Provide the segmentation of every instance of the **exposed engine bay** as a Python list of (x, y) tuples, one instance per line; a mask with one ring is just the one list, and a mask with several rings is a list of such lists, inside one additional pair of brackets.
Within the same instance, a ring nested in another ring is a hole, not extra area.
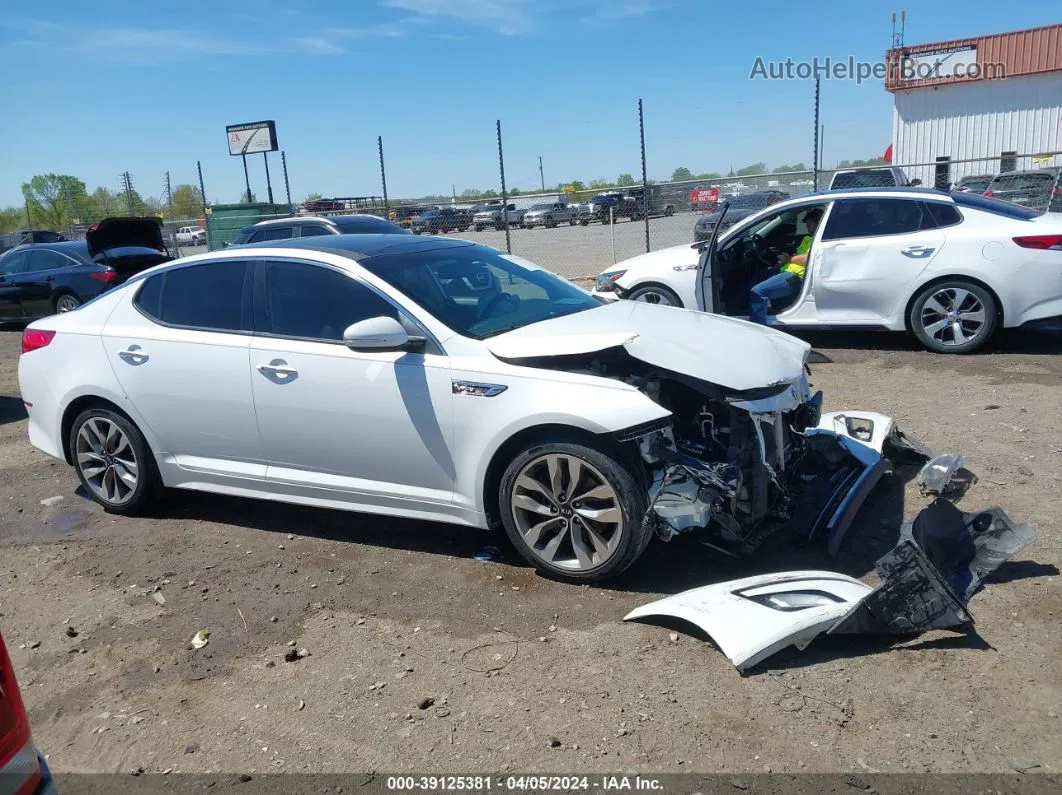
[(672, 414), (670, 418), (617, 433), (617, 441), (633, 445), (645, 466), (650, 504), (644, 519), (665, 542), (684, 532), (696, 532), (701, 542), (732, 555), (748, 555), (765, 539), (783, 527), (791, 529), (797, 542), (809, 543), (825, 536), (830, 553), (836, 554), (853, 517), (881, 476), (892, 470), (884, 451), (926, 459), (924, 448), (900, 435), (890, 419), (874, 413), (821, 415), (822, 392), (811, 395), (807, 376), (752, 391), (737, 392), (679, 373), (657, 367), (630, 356), (623, 346), (582, 354), (546, 357), (521, 364), (615, 379), (632, 385)]

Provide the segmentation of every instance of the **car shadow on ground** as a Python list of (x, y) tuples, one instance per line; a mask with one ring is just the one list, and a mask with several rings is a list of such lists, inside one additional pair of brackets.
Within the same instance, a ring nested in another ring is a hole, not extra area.
[[(912, 334), (883, 331), (832, 331), (790, 330), (789, 333), (807, 342), (817, 350), (850, 350), (888, 352), (914, 352), (932, 356)], [(1062, 352), (1062, 331), (1056, 330), (1020, 329), (1001, 329), (985, 347), (970, 355), (975, 356), (998, 354), (1049, 354)]]
[(27, 419), (27, 414), (25, 406), (21, 397), (0, 395), (0, 425), (5, 425), (11, 423), (18, 422)]

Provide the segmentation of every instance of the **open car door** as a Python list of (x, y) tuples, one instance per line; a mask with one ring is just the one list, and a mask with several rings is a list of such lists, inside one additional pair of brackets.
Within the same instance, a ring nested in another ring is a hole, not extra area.
[(718, 238), (723, 221), (730, 206), (730, 201), (724, 201), (719, 208), (719, 217), (710, 237), (702, 246), (696, 276), (696, 289), (697, 309), (704, 312), (714, 313), (723, 309), (720, 298), (720, 285), (713, 263), (716, 254)]

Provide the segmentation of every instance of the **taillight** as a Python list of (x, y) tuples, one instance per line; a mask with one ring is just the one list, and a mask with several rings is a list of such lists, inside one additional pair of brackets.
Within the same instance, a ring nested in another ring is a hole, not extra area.
[(994, 195), (992, 189), (991, 191), (990, 189), (985, 191), (983, 195), (986, 197), (991, 197)]
[(1042, 235), (1017, 237), (1013, 238), (1014, 242), (1021, 247), (1030, 249), (1062, 251), (1062, 235), (1058, 234), (1052, 235)]
[(23, 331), (22, 338), (22, 353), (26, 353), (37, 350), (46, 346), (50, 343), (57, 333), (53, 330), (27, 328)]
[(14, 785), (14, 792), (29, 792), (31, 783), (39, 780), (40, 773), (35, 754), (32, 761), (22, 759), (28, 753), (31, 736), (28, 718), (19, 692), (12, 665), (0, 635), (0, 780), (10, 776), (15, 777)]
[(117, 276), (117, 272), (109, 269), (107, 270), (99, 271), (95, 271), (88, 273), (88, 276), (93, 279), (106, 283), (112, 282)]

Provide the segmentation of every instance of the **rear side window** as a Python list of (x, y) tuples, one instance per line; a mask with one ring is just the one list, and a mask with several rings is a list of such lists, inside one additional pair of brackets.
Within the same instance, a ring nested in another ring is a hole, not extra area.
[(259, 314), (258, 328), (269, 334), (318, 340), (341, 341), (344, 330), (353, 323), (377, 316), (386, 316), (398, 319), (400, 314), (395, 306), (369, 288), (344, 274), (316, 265), (297, 262), (273, 261), (265, 264), (265, 312)]
[(256, 231), (252, 234), (249, 242), (253, 243), (266, 241), (290, 239), (293, 235), (293, 227), (289, 226), (275, 226)]
[(924, 228), (927, 220), (929, 229), (935, 226), (931, 219), (924, 219), (922, 202), (903, 199), (868, 198), (864, 199), (848, 199), (837, 202), (830, 216), (822, 240), (832, 240), (857, 237), (893, 235), (919, 231)]
[[(944, 227), (956, 225), (962, 222), (963, 219), (961, 214), (953, 204), (941, 202), (925, 202), (923, 206), (928, 215), (931, 217), (936, 227)], [(929, 227), (923, 224), (923, 228), (929, 228)]]
[(134, 300), (135, 305), (146, 315), (166, 325), (221, 331), (250, 331), (252, 327), (248, 304), (250, 268), (246, 262), (217, 262), (167, 271), (148, 278)]
[(300, 227), (300, 237), (322, 236), (332, 234), (329, 230), (322, 226), (318, 225), (304, 225)]

